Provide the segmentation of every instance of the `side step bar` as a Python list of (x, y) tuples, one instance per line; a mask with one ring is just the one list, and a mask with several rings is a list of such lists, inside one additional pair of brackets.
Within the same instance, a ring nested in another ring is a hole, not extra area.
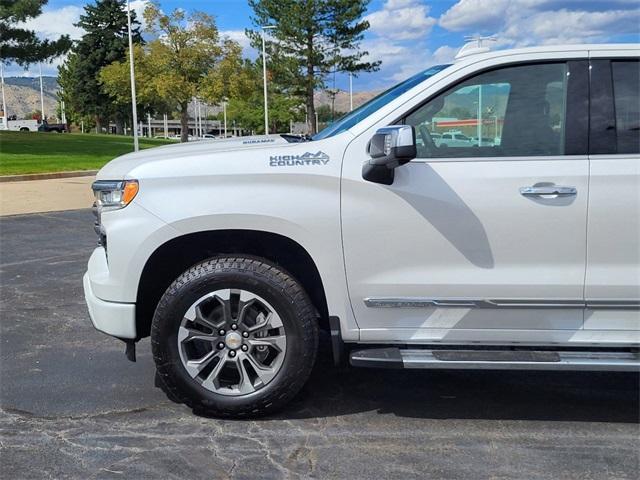
[(429, 369), (473, 369), (496, 370), (574, 370), (597, 371), (630, 371), (640, 372), (640, 354), (629, 352), (583, 351), (484, 350), (447, 350), (409, 349), (391, 347), (387, 348), (376, 348), (353, 351), (350, 355), (351, 366), (362, 367)]

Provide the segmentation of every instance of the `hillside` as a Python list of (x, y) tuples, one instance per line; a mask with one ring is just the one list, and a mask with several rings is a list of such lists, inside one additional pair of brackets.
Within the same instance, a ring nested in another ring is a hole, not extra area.
[[(33, 111), (41, 109), (40, 98), (39, 79), (30, 77), (7, 77), (5, 80), (5, 93), (8, 115), (15, 115), (19, 118), (24, 118)], [(43, 77), (43, 84), (45, 112), (46, 116), (54, 116), (57, 109), (57, 80), (53, 77)]]
[[(349, 91), (340, 91), (336, 94), (335, 101), (335, 111), (340, 112), (348, 112), (350, 109)], [(362, 91), (353, 93), (353, 105), (355, 109), (380, 93), (379, 91)], [(331, 106), (331, 96), (325, 91), (320, 91), (315, 93), (314, 97), (316, 106), (325, 105)]]

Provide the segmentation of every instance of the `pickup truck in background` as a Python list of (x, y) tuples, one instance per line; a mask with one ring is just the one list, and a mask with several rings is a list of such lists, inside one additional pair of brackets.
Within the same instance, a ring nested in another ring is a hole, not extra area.
[[(62, 123), (50, 124), (46, 120), (41, 122), (35, 119), (31, 119), (27, 120), (8, 120), (6, 130), (10, 131), (31, 132), (44, 132), (61, 133), (68, 132), (67, 125)], [(0, 121), (0, 129), (4, 129), (4, 125)]]

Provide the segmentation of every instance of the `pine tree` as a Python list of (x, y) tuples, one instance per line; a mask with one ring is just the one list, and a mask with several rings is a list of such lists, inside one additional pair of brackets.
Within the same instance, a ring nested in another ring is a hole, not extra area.
[(260, 27), (266, 25), (276, 26), (270, 33), (271, 40), (266, 43), (269, 54), (268, 66), (278, 85), (291, 85), (289, 94), (304, 99), (312, 131), (316, 133), (314, 91), (319, 88), (323, 88), (328, 74), (336, 71), (352, 73), (374, 71), (379, 68), (380, 62), (367, 62), (362, 59), (369, 53), (360, 49), (360, 43), (370, 23), (361, 19), (370, 0), (248, 0), (254, 12), (253, 23), (259, 29), (246, 31), (254, 47), (260, 50), (262, 41)]
[(0, 58), (4, 63), (13, 61), (24, 66), (29, 64), (52, 59), (68, 51), (71, 46), (70, 36), (65, 35), (54, 41), (38, 39), (36, 32), (15, 26), (20, 22), (37, 17), (42, 13), (42, 8), (49, 0), (0, 0)]
[[(74, 46), (64, 65), (59, 68), (59, 82), (64, 92), (64, 99), (68, 108), (80, 115), (89, 115), (94, 117), (98, 131), (111, 117), (115, 117), (117, 132), (122, 133), (123, 120), (129, 117), (129, 109), (114, 103), (110, 97), (101, 90), (98, 77), (102, 67), (125, 58), (128, 46), (128, 35), (126, 5), (125, 0), (97, 0), (95, 4), (85, 5), (85, 11), (76, 25), (86, 32)], [(135, 14), (132, 10), (132, 30), (134, 43), (142, 43), (139, 29), (139, 24), (135, 19)]]

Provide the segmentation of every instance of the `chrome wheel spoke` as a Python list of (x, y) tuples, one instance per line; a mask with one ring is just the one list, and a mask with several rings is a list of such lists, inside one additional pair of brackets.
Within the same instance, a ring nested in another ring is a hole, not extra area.
[(205, 316), (202, 311), (201, 305), (197, 305), (195, 308), (195, 317), (194, 322), (211, 329), (214, 331), (218, 328), (222, 322), (214, 322)]
[(217, 336), (214, 334), (209, 334), (183, 326), (180, 326), (178, 334), (178, 339), (179, 343), (189, 342), (195, 340), (200, 340), (209, 342), (213, 342), (217, 340)]
[(271, 381), (275, 376), (279, 369), (279, 364), (276, 369), (276, 367), (268, 366), (260, 364), (252, 355), (249, 354), (244, 357), (249, 361), (262, 384), (265, 385)]
[(239, 394), (245, 394), (250, 393), (256, 390), (256, 389), (252, 383), (249, 373), (247, 371), (243, 361), (247, 356), (243, 354), (239, 354), (235, 362), (240, 378), (237, 387), (236, 387)]
[(216, 382), (220, 373), (223, 369), (227, 361), (222, 355), (217, 355), (220, 359), (218, 362), (202, 383), (202, 386), (210, 390), (217, 390)]
[(261, 346), (274, 347), (280, 352), (284, 352), (286, 345), (286, 335), (276, 335), (278, 336), (261, 337), (257, 338), (253, 338), (247, 339), (247, 343), (254, 347)]
[(282, 326), (282, 321), (277, 313), (270, 311), (266, 316), (261, 312), (256, 318), (256, 323), (253, 327), (248, 327), (247, 330), (250, 333), (255, 333), (261, 330), (278, 328)]
[(208, 366), (210, 362), (214, 359), (219, 356), (219, 352), (212, 350), (202, 357), (198, 359), (187, 360), (185, 367), (192, 378), (197, 376), (204, 368)]

